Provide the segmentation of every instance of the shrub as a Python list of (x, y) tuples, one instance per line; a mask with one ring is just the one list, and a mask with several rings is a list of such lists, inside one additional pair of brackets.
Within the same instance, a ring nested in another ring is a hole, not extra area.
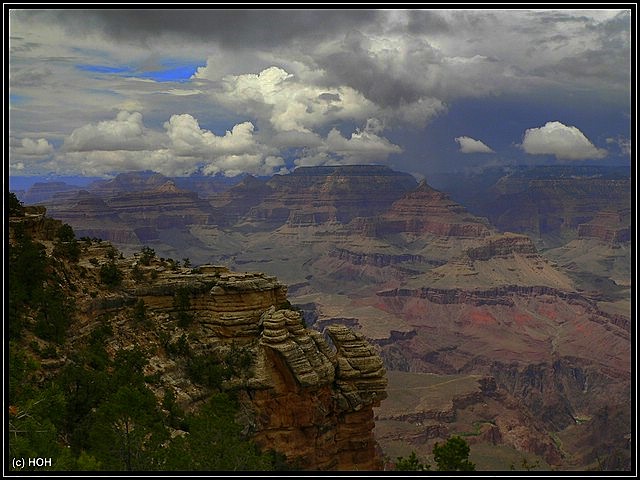
[(112, 260), (111, 262), (104, 264), (100, 269), (99, 273), (101, 282), (106, 285), (110, 287), (114, 287), (120, 285), (122, 280), (122, 273), (118, 267)]

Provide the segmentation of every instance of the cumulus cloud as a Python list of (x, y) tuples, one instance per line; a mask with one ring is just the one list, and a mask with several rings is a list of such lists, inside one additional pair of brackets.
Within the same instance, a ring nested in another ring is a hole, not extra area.
[(527, 129), (525, 132), (521, 147), (527, 154), (542, 155), (553, 155), (560, 160), (569, 160), (600, 159), (606, 157), (607, 151), (594, 146), (580, 130), (574, 126), (567, 126), (557, 121), (547, 122), (543, 127)]
[(250, 122), (241, 122), (221, 136), (200, 127), (198, 120), (189, 114), (174, 114), (164, 123), (165, 133), (145, 127), (141, 113), (120, 111), (114, 120), (108, 120), (82, 126), (74, 130), (64, 141), (64, 147), (47, 168), (55, 171), (64, 168), (89, 175), (97, 175), (119, 171), (149, 169), (171, 176), (189, 175), (197, 171), (207, 174), (220, 173), (231, 177), (244, 172), (260, 175), (268, 175), (285, 171), (285, 162), (278, 154), (277, 149), (259, 141), (254, 134), (254, 125)]
[(335, 153), (351, 163), (372, 163), (386, 160), (391, 153), (401, 153), (402, 149), (385, 138), (381, 137), (370, 131), (365, 130), (353, 132), (350, 138), (343, 137), (338, 130), (332, 129), (327, 136), (327, 149)]
[[(333, 87), (322, 87), (302, 82), (283, 69), (272, 65), (257, 74), (227, 75), (223, 80), (221, 88), (212, 90), (212, 96), (216, 102), (238, 113), (250, 116), (270, 125), (275, 131), (300, 131), (307, 132), (316, 127), (340, 120), (359, 120), (366, 119), (376, 110), (376, 106), (353, 88), (341, 86)], [(214, 65), (198, 71), (196, 78), (206, 79)]]
[(374, 130), (367, 129), (354, 131), (349, 138), (345, 137), (336, 129), (331, 130), (320, 146), (305, 149), (295, 161), (296, 166), (330, 165), (347, 164), (368, 164), (385, 162), (391, 154), (402, 153), (402, 148), (392, 143), (387, 139), (375, 134), (375, 122), (373, 126)]
[(455, 140), (460, 146), (460, 152), (465, 154), (476, 153), (495, 153), (493, 150), (481, 141), (472, 138), (467, 136), (463, 136), (459, 137), (456, 137)]
[(184, 158), (176, 156), (171, 150), (164, 148), (154, 150), (105, 150), (70, 152), (62, 151), (57, 154), (54, 161), (46, 165), (48, 171), (53, 171), (58, 173), (71, 172), (91, 176), (97, 176), (119, 172), (139, 170), (152, 170), (168, 176), (182, 176), (192, 174), (198, 169), (192, 158)]
[(152, 148), (158, 148), (162, 140), (153, 132), (144, 127), (141, 113), (137, 112), (120, 111), (114, 120), (107, 120), (92, 124), (85, 125), (74, 130), (64, 142), (63, 151), (76, 152), (100, 150), (106, 151), (117, 150), (146, 150)]
[[(494, 12), (460, 9), (432, 11), (402, 10), (156, 10), (17, 10), (11, 12), (10, 85), (13, 97), (11, 108), (11, 137), (46, 140), (62, 147), (54, 158), (77, 159), (81, 170), (83, 158), (98, 170), (101, 157), (106, 165), (138, 165), (139, 159), (165, 159), (167, 170), (190, 171), (194, 168), (228, 172), (245, 165), (257, 172), (280, 168), (277, 158), (298, 158), (297, 162), (332, 162), (379, 161), (397, 152), (384, 133), (411, 127), (399, 135), (408, 154), (394, 163), (401, 169), (428, 168), (413, 154), (425, 137), (419, 131), (453, 104), (480, 97), (489, 110), (495, 99), (520, 98), (522, 110), (532, 102), (555, 102), (554, 111), (570, 107), (583, 94), (594, 100), (594, 112), (628, 109), (631, 16), (628, 10), (527, 10)], [(189, 81), (160, 83), (144, 76), (170, 59), (202, 66)], [(44, 163), (31, 153), (47, 146), (11, 146), (11, 163), (22, 162), (27, 172)], [(230, 132), (218, 136), (184, 119), (172, 126), (173, 139), (162, 123), (186, 111), (202, 125), (224, 126)], [(560, 147), (558, 159), (587, 154), (599, 159), (606, 153), (586, 140), (569, 155)], [(77, 65), (127, 68), (127, 76), (80, 69)], [(545, 147), (535, 146), (534, 138), (523, 141), (522, 150), (545, 151)], [(629, 134), (614, 127), (606, 135)], [(614, 142), (610, 152), (620, 153)], [(126, 113), (112, 114), (115, 108)]]
[(231, 153), (248, 153), (255, 152), (259, 147), (253, 136), (254, 126), (250, 121), (235, 125), (231, 131), (227, 131), (224, 136), (218, 136), (210, 131), (201, 129), (197, 120), (189, 114), (181, 114), (179, 115), (172, 115), (168, 122), (165, 122), (164, 126), (171, 141), (173, 150), (179, 155), (186, 156), (198, 156), (217, 155)]
[(197, 120), (189, 114), (183, 114), (172, 116), (164, 125), (171, 140), (172, 148), (176, 155), (198, 159), (205, 164), (202, 171), (206, 174), (222, 173), (228, 176), (234, 176), (244, 172), (260, 175), (267, 175), (283, 171), (285, 163), (283, 159), (277, 155), (277, 150), (258, 141), (254, 134), (254, 125), (250, 122), (244, 122), (236, 125), (222, 136), (217, 136), (212, 132), (201, 128)]
[(25, 138), (21, 140), (20, 146), (14, 149), (15, 153), (22, 156), (32, 156), (39, 157), (48, 155), (53, 153), (54, 149), (52, 145), (44, 138), (40, 138), (35, 140), (29, 138)]

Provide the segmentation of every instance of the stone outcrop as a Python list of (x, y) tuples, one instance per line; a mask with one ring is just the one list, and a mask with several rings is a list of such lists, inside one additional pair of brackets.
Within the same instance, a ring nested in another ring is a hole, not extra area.
[(303, 387), (308, 387), (331, 384), (335, 378), (335, 366), (333, 362), (334, 355), (331, 351), (319, 332), (308, 330), (303, 326), (299, 313), (289, 310), (276, 310), (272, 306), (261, 318), (263, 328), (260, 342), (263, 347), (272, 351), (282, 359), (298, 384)]
[(632, 186), (629, 178), (607, 178), (600, 175), (585, 177), (567, 175), (567, 177), (558, 177), (550, 176), (545, 178), (506, 176), (496, 183), (492, 189), (493, 200), (479, 207), (483, 214), (487, 215), (493, 224), (503, 230), (525, 233), (544, 238), (548, 235), (569, 238), (574, 237), (581, 224), (589, 223), (596, 213), (604, 209), (620, 209), (629, 208)]
[(178, 289), (183, 289), (188, 293), (190, 300), (189, 312), (193, 314), (204, 338), (256, 338), (260, 328), (259, 321), (264, 311), (274, 305), (282, 305), (286, 300), (286, 288), (273, 277), (258, 273), (240, 273), (230, 272), (226, 267), (210, 266), (202, 266), (194, 273), (171, 273), (159, 277), (157, 281), (149, 285), (138, 285), (132, 290), (135, 296), (144, 300), (145, 304), (156, 311), (167, 312), (175, 312), (174, 296)]
[(506, 233), (499, 235), (495, 235), (487, 238), (477, 247), (470, 248), (465, 251), (465, 255), (472, 261), (476, 260), (483, 261), (498, 257), (508, 256), (516, 253), (528, 255), (535, 255), (538, 253), (535, 246), (528, 236)]
[(414, 264), (440, 265), (444, 263), (428, 259), (421, 255), (408, 253), (395, 255), (373, 252), (356, 252), (343, 248), (336, 247), (328, 252), (328, 256), (336, 258), (340, 260), (344, 260), (354, 265), (369, 265), (377, 267), (382, 267), (407, 263)]
[[(365, 165), (316, 167), (299, 167), (291, 175), (275, 175), (265, 185), (272, 190), (248, 210), (245, 220), (249, 222), (260, 223), (270, 228), (278, 227), (286, 223), (292, 226), (313, 225), (329, 222), (337, 222), (345, 224), (357, 217), (378, 215), (384, 211), (396, 200), (406, 192), (414, 188), (416, 183), (411, 175), (394, 171), (385, 166)], [(235, 189), (231, 189), (228, 194), (232, 194)]]
[(33, 237), (39, 238), (50, 241), (54, 239), (56, 234), (62, 223), (47, 216), (46, 215), (46, 208), (43, 206), (25, 206), (23, 216), (11, 216), (8, 218), (9, 224), (9, 238), (12, 240), (16, 232), (14, 226), (20, 224), (24, 230), (24, 232)]
[(381, 359), (363, 337), (342, 326), (330, 326), (327, 330), (336, 347), (335, 353), (320, 333), (303, 327), (299, 313), (288, 310), (277, 310), (272, 306), (261, 318), (263, 329), (260, 339), (261, 352), (256, 370), (256, 380), (249, 395), (254, 414), (254, 439), (265, 448), (274, 448), (285, 455), (289, 461), (303, 469), (327, 470), (380, 469), (381, 463), (372, 431), (374, 426), (373, 408), (385, 398), (386, 378)]
[(577, 231), (579, 237), (592, 237), (611, 244), (621, 243), (630, 241), (631, 237), (630, 224), (630, 209), (623, 209), (618, 211), (601, 211), (589, 222), (580, 224)]
[(377, 218), (364, 221), (360, 220), (352, 225), (366, 234), (381, 235), (403, 233), (423, 234), (427, 233), (444, 237), (482, 237), (490, 234), (491, 230), (486, 221), (472, 215), (461, 205), (450, 199), (448, 195), (432, 188), (423, 180), (416, 189), (406, 194), (401, 198), (394, 202), (388, 210)]
[(326, 330), (337, 349), (337, 363), (336, 382), (340, 390), (341, 397), (339, 401), (340, 406), (346, 410), (351, 409), (356, 411), (367, 405), (377, 403), (386, 397), (385, 389), (387, 382), (385, 376), (385, 370), (382, 360), (373, 348), (360, 333), (354, 331), (343, 325), (329, 325)]
[(281, 453), (294, 465), (302, 469), (319, 470), (376, 470), (382, 465), (373, 433), (374, 423), (373, 409), (386, 397), (386, 372), (381, 359), (374, 348), (359, 334), (342, 325), (331, 325), (326, 328), (330, 344), (320, 332), (305, 328), (300, 313), (286, 308), (286, 288), (273, 277), (257, 273), (234, 273), (223, 267), (205, 265), (192, 272), (162, 273), (153, 284), (133, 286), (130, 290), (132, 296), (142, 299), (151, 311), (176, 313), (175, 292), (181, 289), (189, 294), (189, 311), (195, 319), (190, 329), (193, 349), (205, 352), (213, 345), (239, 343), (251, 349), (256, 359), (252, 374), (241, 385), (240, 397), (243, 405), (245, 427), (255, 441), (264, 448)]

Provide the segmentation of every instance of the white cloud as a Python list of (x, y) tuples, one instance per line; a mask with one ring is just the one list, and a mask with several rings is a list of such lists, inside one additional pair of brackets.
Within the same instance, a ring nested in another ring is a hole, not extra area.
[(172, 149), (177, 156), (196, 158), (205, 165), (202, 173), (209, 174), (223, 173), (228, 176), (234, 176), (244, 172), (259, 175), (268, 175), (283, 171), (285, 162), (277, 154), (279, 150), (260, 142), (254, 134), (254, 125), (250, 122), (244, 122), (236, 125), (222, 136), (217, 136), (213, 132), (200, 128), (198, 121), (189, 114), (172, 115), (170, 120), (164, 124), (171, 142)]
[(231, 131), (227, 131), (224, 136), (217, 136), (210, 131), (201, 129), (197, 120), (189, 114), (171, 115), (170, 120), (164, 124), (168, 135), (171, 140), (173, 150), (179, 155), (189, 155), (205, 157), (209, 155), (218, 155), (228, 153), (244, 153), (257, 151), (260, 147), (256, 142), (253, 136), (254, 126), (250, 121), (235, 125)]
[[(229, 75), (223, 78), (221, 89), (213, 89), (212, 96), (216, 102), (240, 114), (249, 116), (270, 125), (276, 131), (296, 131), (309, 132), (313, 128), (341, 120), (364, 120), (376, 111), (377, 107), (353, 88), (343, 86), (331, 87), (322, 87), (297, 81), (293, 75), (278, 67), (272, 66), (256, 74)], [(198, 76), (206, 76), (206, 70), (200, 70)]]
[(164, 148), (154, 150), (104, 150), (73, 152), (60, 152), (50, 164), (45, 164), (47, 171), (53, 171), (58, 173), (71, 172), (91, 176), (98, 176), (111, 173), (150, 169), (168, 176), (184, 176), (193, 173), (198, 169), (197, 160), (193, 158), (176, 156), (171, 150)]
[[(567, 100), (563, 108), (572, 108), (570, 92), (585, 92), (606, 109), (611, 100), (626, 109), (630, 77), (631, 17), (628, 10), (531, 10), (491, 12), (465, 9), (436, 11), (404, 10), (377, 11), (366, 21), (336, 23), (329, 32), (313, 12), (293, 16), (282, 10), (279, 22), (237, 20), (233, 26), (214, 12), (208, 12), (221, 28), (212, 28), (199, 11), (194, 13), (192, 22), (183, 22), (175, 12), (159, 13), (155, 20), (136, 15), (138, 28), (96, 28), (103, 24), (77, 21), (93, 15), (81, 12), (12, 12), (10, 53), (11, 137), (37, 143), (10, 147), (12, 165), (21, 162), (30, 173), (46, 159), (37, 159), (37, 152), (55, 153), (39, 139), (63, 146), (56, 158), (92, 158), (99, 151), (107, 164), (137, 165), (141, 158), (157, 158), (162, 150), (176, 170), (200, 164), (230, 172), (240, 164), (269, 169), (268, 158), (288, 157), (295, 148), (302, 162), (351, 162), (385, 158), (390, 145), (383, 132), (408, 126), (419, 129), (447, 111), (447, 104), (466, 98), (522, 95), (523, 109), (529, 102)], [(134, 77), (135, 73), (164, 68), (161, 63), (170, 57), (195, 66), (207, 61), (191, 79), (180, 82), (162, 82)], [(230, 133), (213, 138), (200, 126), (190, 133), (178, 131), (175, 145), (161, 126), (173, 115), (187, 112), (202, 125), (224, 125)], [(326, 134), (334, 127), (344, 132), (369, 122), (366, 135), (360, 132), (344, 137)], [(125, 68), (126, 75), (98, 72), (81, 66)], [(601, 159), (605, 152), (585, 141), (582, 149)], [(395, 164), (400, 168), (418, 168), (409, 154)], [(630, 150), (622, 143), (608, 147), (615, 154)], [(119, 109), (130, 113), (126, 119), (114, 116)], [(134, 16), (120, 12), (124, 23)], [(134, 34), (148, 26), (139, 38)]]
[[(323, 141), (322, 145), (312, 148), (306, 148), (295, 162), (296, 166), (356, 164), (384, 163), (392, 153), (402, 153), (402, 148), (383, 137), (378, 136), (375, 132), (365, 128), (364, 130), (356, 130), (349, 138), (343, 137), (338, 130), (332, 129)], [(369, 124), (373, 129), (377, 128), (377, 123)]]
[(396, 145), (370, 131), (364, 130), (358, 130), (352, 134), (350, 138), (343, 137), (338, 130), (332, 129), (327, 136), (327, 140), (326, 144), (329, 151), (334, 152), (343, 158), (349, 163), (372, 163), (386, 160), (391, 153), (401, 153), (402, 149)]
[(284, 160), (280, 157), (276, 156), (266, 156), (259, 154), (232, 154), (219, 156), (215, 160), (204, 167), (203, 173), (211, 175), (218, 173), (222, 173), (229, 177), (237, 176), (242, 173), (249, 173), (257, 175), (271, 175), (279, 173), (287, 173)]
[(594, 146), (579, 129), (573, 126), (567, 126), (557, 121), (547, 122), (543, 127), (526, 129), (521, 147), (527, 154), (542, 155), (554, 155), (557, 159), (564, 160), (601, 159), (607, 155), (607, 151)]
[(455, 140), (460, 146), (460, 152), (465, 154), (476, 153), (495, 153), (493, 150), (481, 141), (465, 136), (457, 137), (456, 136)]
[(100, 150), (106, 151), (115, 150), (146, 150), (151, 148), (157, 149), (163, 141), (158, 135), (144, 127), (141, 113), (137, 112), (120, 111), (114, 120), (107, 120), (92, 124), (85, 125), (74, 130), (64, 142), (63, 151), (76, 152)]
[(610, 137), (606, 139), (606, 144), (613, 144), (617, 145), (623, 155), (627, 155), (627, 156), (631, 155), (631, 139), (621, 136), (616, 137)]
[(28, 138), (24, 138), (21, 142), (20, 146), (14, 149), (15, 153), (22, 156), (45, 156), (53, 153), (54, 149), (52, 145), (44, 138), (40, 138), (36, 140)]

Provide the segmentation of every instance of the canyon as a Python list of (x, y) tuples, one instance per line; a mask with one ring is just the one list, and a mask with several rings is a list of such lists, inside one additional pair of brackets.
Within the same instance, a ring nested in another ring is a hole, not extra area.
[[(297, 311), (271, 310), (266, 304), (243, 312), (223, 311), (214, 291), (193, 302), (203, 338), (238, 339), (257, 345), (257, 372), (272, 382), (251, 398), (272, 416), (252, 424), (262, 445), (281, 441), (289, 455), (313, 438), (327, 455), (305, 453), (312, 460), (304, 468), (341, 469), (360, 458), (363, 468), (380, 468), (383, 460), (368, 432), (373, 431), (388, 462), (413, 450), (427, 458), (434, 443), (454, 434), (465, 434), (480, 469), (507, 469), (527, 457), (548, 469), (577, 470), (607, 465), (611, 469), (626, 469), (630, 458), (628, 437), (631, 429), (631, 273), (630, 180), (619, 170), (537, 167), (463, 179), (448, 193), (386, 166), (306, 167), (267, 179), (248, 177), (191, 192), (187, 182), (149, 174), (130, 174), (73, 191), (58, 184), (44, 203), (50, 215), (72, 225), (78, 236), (108, 239), (127, 255), (137, 255), (143, 245), (154, 247), (159, 257), (186, 259), (195, 266), (221, 265), (214, 275), (229, 300), (228, 280), (259, 289), (275, 275)], [(135, 293), (159, 312), (171, 310), (169, 293), (178, 280), (161, 275), (153, 291)], [(390, 387), (383, 401), (382, 377), (370, 384), (354, 379), (352, 369), (359, 365), (371, 374), (386, 369)], [(365, 351), (365, 367), (348, 355), (350, 342), (367, 342), (355, 349)], [(296, 406), (287, 421), (274, 417), (286, 400)], [(269, 302), (276, 307), (285, 300), (275, 289)], [(323, 400), (331, 397), (334, 404), (329, 414)], [(337, 353), (323, 350), (327, 337)], [(199, 276), (185, 273), (191, 283)], [(617, 418), (607, 427), (605, 418)], [(294, 430), (282, 430), (292, 421)], [(48, 189), (39, 186), (33, 195)]]

